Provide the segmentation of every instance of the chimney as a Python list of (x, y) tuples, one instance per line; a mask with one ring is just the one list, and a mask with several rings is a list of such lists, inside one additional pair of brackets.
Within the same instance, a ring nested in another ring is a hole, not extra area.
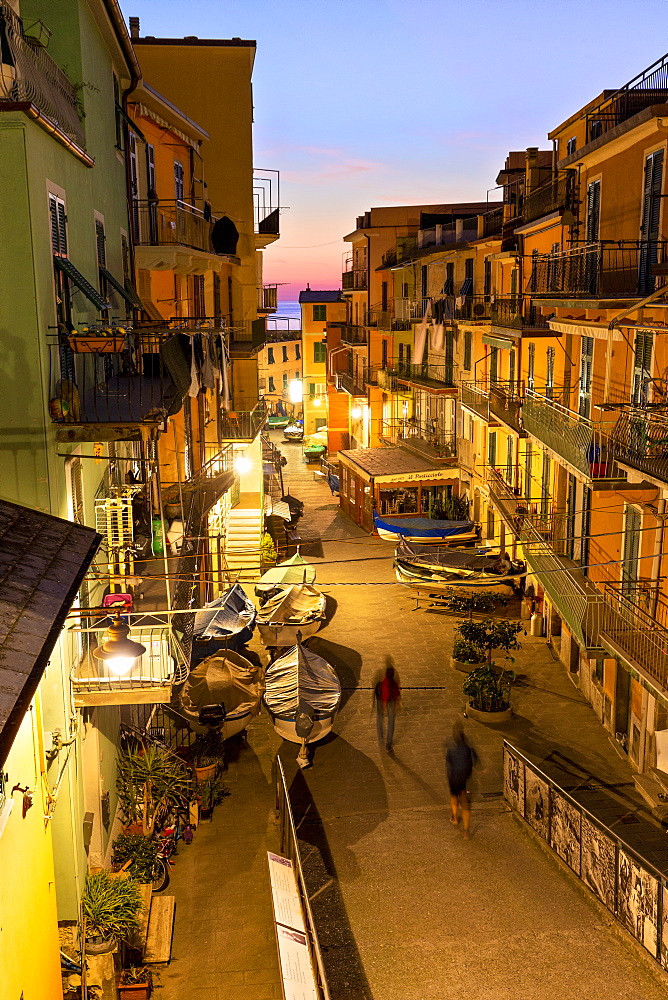
[(525, 193), (528, 195), (539, 186), (538, 147), (530, 147), (526, 149), (525, 170)]
[(140, 17), (129, 17), (129, 25), (131, 38), (140, 38)]

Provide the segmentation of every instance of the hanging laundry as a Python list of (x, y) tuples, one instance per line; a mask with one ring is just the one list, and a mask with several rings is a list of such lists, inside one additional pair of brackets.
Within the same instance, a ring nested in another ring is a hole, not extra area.
[(432, 303), (429, 299), (422, 321), (415, 331), (413, 359), (413, 364), (422, 364), (423, 362), (427, 338), (427, 330), (432, 311)]
[(229, 358), (226, 341), (221, 333), (221, 357), (222, 379), (222, 394), (221, 403), (224, 410), (229, 410), (231, 406), (231, 400), (229, 382)]
[(430, 343), (430, 350), (435, 353), (438, 353), (443, 351), (445, 347), (445, 326), (441, 323), (437, 323), (435, 322), (431, 328)]
[(209, 334), (203, 334), (201, 337), (201, 344), (203, 352), (202, 385), (205, 389), (214, 389), (215, 386), (214, 371), (211, 354), (211, 338)]
[(191, 336), (191, 382), (188, 391), (188, 395), (193, 398), (197, 397), (200, 388), (199, 375), (195, 350), (195, 338)]

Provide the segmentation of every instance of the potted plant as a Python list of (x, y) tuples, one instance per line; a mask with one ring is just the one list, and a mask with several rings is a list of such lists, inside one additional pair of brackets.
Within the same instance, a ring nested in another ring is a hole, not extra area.
[[(491, 666), (492, 658), (492, 651), (500, 649), (505, 650), (507, 654), (512, 650), (521, 650), (521, 644), (517, 639), (517, 635), (522, 631), (526, 636), (526, 631), (522, 623), (505, 619), (494, 619), (488, 618), (477, 621), (470, 620), (457, 622), (456, 630), (463, 639), (468, 641), (487, 653), (484, 658)], [(512, 661), (512, 656), (506, 655), (506, 659)]]
[(508, 721), (512, 718), (512, 710), (509, 699), (510, 688), (517, 675), (512, 671), (499, 670), (490, 664), (485, 664), (469, 673), (464, 683), (463, 690), (470, 700), (467, 709), (467, 715), (477, 721), (492, 723), (500, 723)]
[(223, 781), (222, 776), (218, 774), (212, 777), (207, 778), (198, 785), (199, 816), (201, 820), (211, 820), (215, 806), (219, 804), (230, 794), (229, 790)]
[(452, 668), (468, 673), (477, 665), (485, 662), (486, 658), (486, 653), (473, 643), (464, 639), (456, 639), (454, 643), (450, 663)]
[(91, 954), (102, 954), (112, 950), (119, 941), (128, 939), (139, 929), (139, 917), (143, 908), (138, 880), (131, 878), (118, 878), (107, 870), (87, 874), (82, 899), (82, 909), (85, 921), (86, 951)]
[(156, 842), (141, 835), (120, 834), (115, 840), (112, 846), (112, 864), (116, 870), (130, 863), (126, 869), (129, 875), (141, 883), (153, 883), (158, 853), (158, 846)]
[(271, 536), (267, 531), (263, 535), (261, 542), (261, 558), (263, 565), (271, 565), (275, 564), (277, 556), (276, 548), (273, 540)]
[(224, 766), (225, 756), (223, 741), (219, 733), (211, 731), (197, 736), (192, 747), (192, 761), (198, 785), (203, 781), (214, 777), (218, 771)]
[(192, 797), (192, 781), (187, 768), (170, 750), (150, 746), (141, 752), (119, 751), (117, 785), (123, 821), (126, 828), (141, 822), (141, 832), (147, 837), (154, 834), (159, 817), (171, 812), (188, 812), (188, 805)]
[(454, 586), (445, 591), (446, 602), (446, 609), (451, 612), (461, 614), (468, 614), (470, 619), (474, 613), (489, 613), (494, 611), (498, 605), (506, 606), (508, 600), (506, 596), (490, 591), (482, 591), (471, 594), (464, 594)]
[(149, 1000), (152, 992), (155, 973), (148, 966), (134, 966), (121, 971), (118, 984), (118, 991), (120, 1000)]

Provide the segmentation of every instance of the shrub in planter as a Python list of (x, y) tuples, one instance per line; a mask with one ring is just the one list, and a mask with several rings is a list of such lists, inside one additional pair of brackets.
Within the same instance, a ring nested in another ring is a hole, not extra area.
[(129, 875), (141, 883), (148, 883), (153, 882), (158, 851), (158, 846), (156, 842), (140, 835), (120, 834), (114, 842), (112, 849), (112, 864), (116, 867), (121, 867), (131, 859), (132, 864), (127, 868)]
[(492, 654), (493, 650), (506, 650), (506, 659), (513, 661), (508, 651), (521, 649), (521, 645), (516, 636), (522, 631), (526, 636), (526, 631), (522, 623), (505, 619), (488, 619), (477, 621), (459, 621), (456, 630), (461, 637), (486, 652), (487, 663), (491, 665)]
[(136, 966), (122, 971), (119, 978), (118, 989), (120, 1000), (149, 1000), (157, 974), (147, 966)]
[(132, 877), (120, 878), (107, 871), (102, 871), (88, 874), (82, 895), (82, 908), (86, 923), (86, 947), (89, 952), (101, 952), (110, 950), (116, 942), (130, 938), (138, 929), (140, 916), (143, 906), (138, 881)]
[(271, 536), (267, 531), (263, 535), (261, 542), (261, 558), (263, 563), (275, 563), (277, 557), (277, 553), (275, 545)]
[(465, 639), (457, 639), (453, 646), (452, 659), (460, 663), (471, 664), (484, 663), (486, 659), (486, 653), (473, 643)]
[(197, 736), (192, 746), (191, 759), (196, 772), (198, 783), (208, 778), (214, 777), (217, 771), (225, 766), (225, 754), (224, 743), (219, 733), (213, 731), (208, 733)]
[(221, 776), (218, 775), (211, 778), (207, 778), (198, 785), (198, 799), (200, 807), (200, 815), (204, 818), (210, 818), (216, 805), (220, 804), (230, 793)]
[(468, 696), (471, 707), (477, 711), (494, 713), (495, 712), (504, 712), (510, 708), (509, 694), (511, 685), (516, 678), (514, 671), (498, 671), (491, 665), (485, 665), (474, 670), (466, 676), (463, 688), (464, 694)]
[(509, 602), (506, 596), (489, 591), (482, 591), (469, 595), (462, 594), (455, 588), (448, 588), (445, 594), (447, 602), (446, 609), (451, 612), (462, 614), (468, 614), (494, 611), (498, 605), (505, 606)]

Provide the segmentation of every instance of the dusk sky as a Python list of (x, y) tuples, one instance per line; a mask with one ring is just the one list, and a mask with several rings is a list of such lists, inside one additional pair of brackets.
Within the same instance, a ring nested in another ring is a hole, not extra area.
[(281, 170), (281, 239), (265, 253), (265, 281), (285, 282), (280, 298), (291, 299), (309, 282), (312, 288), (338, 288), (346, 246), (340, 238), (354, 228), (356, 216), (373, 206), (485, 199), (509, 149), (550, 148), (545, 134), (605, 88), (618, 88), (660, 57), (668, 46), (664, 31), (668, 10), (666, 0), (502, 0), (204, 0), (121, 0), (124, 14), (141, 17), (141, 35), (256, 38), (254, 81), (256, 166)]

